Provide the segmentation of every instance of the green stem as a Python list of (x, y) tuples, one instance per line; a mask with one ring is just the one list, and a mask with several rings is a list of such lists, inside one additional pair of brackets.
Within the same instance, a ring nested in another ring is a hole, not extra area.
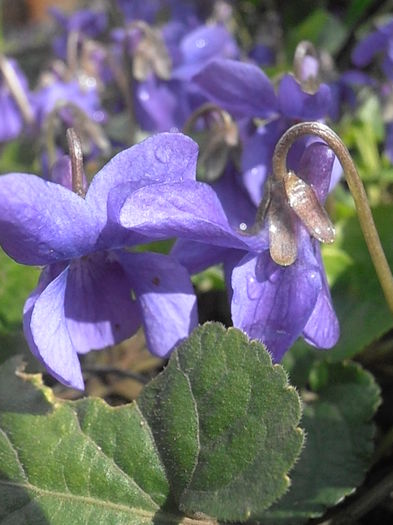
[(281, 137), (276, 146), (273, 158), (273, 175), (281, 180), (287, 174), (286, 160), (289, 149), (298, 138), (305, 135), (315, 135), (324, 140), (337, 156), (342, 166), (350, 190), (354, 200), (361, 228), (372, 260), (389, 308), (393, 314), (393, 277), (384, 252), (373, 218), (368, 202), (366, 193), (362, 182), (348, 150), (336, 133), (327, 126), (318, 122), (305, 122), (294, 125)]

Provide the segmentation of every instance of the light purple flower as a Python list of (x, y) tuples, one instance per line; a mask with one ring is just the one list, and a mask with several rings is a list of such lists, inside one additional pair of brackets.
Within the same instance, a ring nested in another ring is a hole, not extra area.
[[(220, 200), (212, 188), (204, 184), (187, 180), (173, 185), (162, 183), (156, 188), (147, 186), (133, 191), (130, 186), (110, 197), (113, 211), (120, 225), (132, 231), (158, 239), (174, 236), (181, 237), (172, 253), (192, 272), (200, 271), (212, 264), (223, 262), (230, 289), (231, 309), (234, 326), (243, 329), (249, 336), (263, 341), (277, 362), (300, 335), (312, 344), (321, 348), (328, 348), (334, 345), (338, 338), (339, 328), (332, 304), (320, 255), (319, 243), (312, 238), (299, 218), (289, 209), (296, 227), (297, 234), (298, 254), (294, 264), (284, 267), (273, 262), (269, 253), (268, 228), (266, 224), (256, 235), (243, 235), (238, 221), (249, 220), (251, 204), (235, 185), (220, 181), (214, 186), (221, 196)], [(315, 143), (306, 149), (299, 164), (297, 174), (313, 187), (321, 203), (326, 198), (335, 154), (322, 143)], [(219, 201), (226, 202), (225, 212)], [(224, 176), (233, 177), (234, 173), (228, 173)]]
[[(180, 180), (190, 180), (194, 178), (197, 148), (194, 142), (181, 134), (161, 134), (153, 137), (115, 156), (94, 178), (84, 199), (65, 187), (32, 175), (14, 173), (0, 177), (0, 242), (5, 251), (17, 261), (24, 264), (45, 266), (38, 285), (26, 302), (24, 312), (24, 331), (32, 352), (60, 382), (83, 390), (83, 381), (78, 355), (116, 343), (134, 334), (140, 324), (144, 325), (148, 346), (153, 353), (165, 357), (181, 339), (187, 336), (197, 323), (195, 296), (187, 271), (173, 257), (150, 253), (132, 253), (121, 248), (149, 241), (149, 236), (124, 230), (108, 219), (107, 198), (110, 190), (127, 182), (137, 187), (160, 185), (163, 181), (175, 184)], [(57, 164), (57, 179), (69, 183), (66, 160)]]

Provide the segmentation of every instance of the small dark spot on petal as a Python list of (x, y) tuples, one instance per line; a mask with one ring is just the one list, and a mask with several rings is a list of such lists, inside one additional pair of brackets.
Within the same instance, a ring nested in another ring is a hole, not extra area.
[(160, 280), (159, 277), (155, 276), (157, 277), (155, 277), (152, 279), (152, 283), (157, 286), (160, 284)]
[(115, 330), (118, 331), (119, 331), (121, 327), (119, 323), (115, 323), (114, 326)]

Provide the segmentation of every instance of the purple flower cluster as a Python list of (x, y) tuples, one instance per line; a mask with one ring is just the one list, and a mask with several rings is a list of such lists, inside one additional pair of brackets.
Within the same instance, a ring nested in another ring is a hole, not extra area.
[[(356, 84), (375, 86), (367, 75), (357, 70), (337, 75), (308, 42), (300, 44), (295, 54), (293, 70), (272, 80), (259, 66), (271, 62), (277, 50), (262, 43), (244, 51), (231, 31), (231, 4), (226, 2), (117, 1), (124, 24), (111, 28), (106, 13), (85, 9), (67, 17), (57, 9), (52, 11), (59, 33), (54, 43), (55, 61), (41, 76), (33, 91), (16, 64), (3, 56), (0, 71), (0, 105), (7, 124), (0, 123), (0, 142), (7, 142), (22, 133), (44, 136), (44, 177), (16, 172), (0, 177), (0, 245), (19, 263), (44, 266), (39, 283), (24, 305), (24, 331), (32, 352), (61, 383), (83, 389), (83, 380), (78, 354), (101, 349), (131, 336), (142, 324), (150, 352), (164, 358), (197, 325), (196, 298), (189, 276), (216, 264), (223, 264), (233, 325), (265, 343), (274, 360), (278, 362), (299, 336), (318, 348), (332, 348), (340, 334), (322, 262), (318, 236), (294, 207), (289, 190), (272, 177), (272, 159), (276, 142), (296, 122), (337, 120), (345, 104), (356, 107)], [(306, 191), (311, 212), (315, 203), (322, 204), (342, 173), (333, 153), (324, 143), (308, 137), (298, 140), (289, 153), (288, 164), (295, 192)], [(65, 156), (65, 129), (74, 127), (82, 141), (84, 158), (104, 166), (88, 184), (84, 178), (76, 193), (73, 152)], [(354, 50), (355, 65), (366, 66), (377, 52), (385, 54), (384, 71), (388, 70), (391, 24), (378, 29)], [(136, 251), (135, 247), (157, 240), (177, 238), (170, 255)], [(200, 139), (200, 156), (197, 170), (197, 144), (181, 130)], [(126, 132), (116, 133), (126, 119)], [(157, 134), (139, 142), (148, 132)]]
[[(194, 175), (197, 150), (196, 145), (187, 137), (177, 134), (163, 134), (149, 139), (117, 155), (95, 176), (84, 198), (58, 183), (46, 181), (34, 175), (14, 173), (0, 177), (0, 242), (5, 251), (17, 261), (24, 264), (45, 266), (38, 285), (26, 302), (24, 312), (24, 331), (31, 350), (57, 379), (67, 385), (83, 390), (83, 380), (77, 355), (114, 344), (134, 334), (143, 323), (149, 348), (157, 355), (164, 356), (197, 325), (195, 297), (187, 271), (172, 257), (151, 253), (135, 253), (124, 249), (149, 241), (149, 237), (120, 228), (111, 218), (113, 212), (108, 197), (113, 188), (127, 184), (135, 188), (192, 179)], [(55, 178), (66, 182), (71, 178), (69, 161), (63, 158), (53, 170)]]

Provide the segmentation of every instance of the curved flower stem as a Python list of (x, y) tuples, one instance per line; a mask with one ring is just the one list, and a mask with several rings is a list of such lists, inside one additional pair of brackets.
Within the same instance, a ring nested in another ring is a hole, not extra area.
[(318, 122), (304, 122), (295, 125), (285, 132), (276, 145), (273, 158), (273, 175), (278, 179), (282, 180), (287, 173), (286, 160), (289, 149), (298, 138), (305, 135), (315, 135), (324, 140), (337, 156), (343, 168), (348, 185), (354, 200), (360, 224), (364, 237), (387, 303), (393, 314), (393, 277), (383, 249), (380, 240), (368, 202), (365, 190), (354, 163), (348, 150), (336, 133), (327, 126)]
[(196, 122), (199, 118), (212, 113), (216, 113), (220, 118), (223, 124), (227, 125), (231, 122), (231, 118), (228, 113), (217, 105), (213, 103), (208, 102), (203, 104), (192, 113), (186, 122), (183, 128), (183, 133), (187, 134), (189, 135), (192, 131)]
[(11, 66), (9, 61), (0, 52), (0, 70), (10, 92), (26, 123), (30, 125), (34, 120), (33, 110), (19, 79), (13, 67)]

